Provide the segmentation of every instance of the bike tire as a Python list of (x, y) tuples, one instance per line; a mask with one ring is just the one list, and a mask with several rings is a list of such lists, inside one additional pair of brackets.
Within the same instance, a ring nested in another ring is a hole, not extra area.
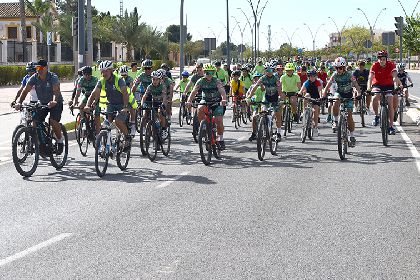
[(127, 169), (128, 163), (130, 159), (131, 151), (131, 142), (129, 146), (130, 147), (124, 148), (124, 140), (125, 136), (122, 134), (120, 134), (119, 138), (118, 142), (119, 141), (117, 145), (118, 149), (116, 157), (117, 166), (123, 171)]
[(266, 147), (266, 136), (265, 134), (267, 130), (266, 131), (266, 126), (265, 122), (266, 122), (265, 117), (260, 117), (259, 120), (257, 128), (257, 149), (258, 159), (261, 161), (265, 160), (264, 159)]
[(12, 144), (14, 139), (14, 138), (18, 130), (26, 126), (22, 124), (20, 124), (16, 126), (12, 134)]
[(146, 120), (140, 122), (141, 126), (140, 124), (139, 138), (140, 137), (139, 145), (140, 143), (140, 148), (142, 156), (146, 156), (147, 154), (147, 152), (145, 146), (145, 133), (147, 124)]
[(185, 104), (181, 103), (179, 109), (179, 117), (178, 115), (179, 125), (181, 127), (183, 127), (183, 123), (185, 114)]
[[(16, 133), (12, 143), (12, 154), (13, 162), (18, 173), (24, 177), (30, 177), (36, 170), (38, 165), (39, 159), (39, 147), (35, 129), (28, 127), (21, 127)], [(34, 158), (33, 165), (29, 166), (28, 170), (24, 170), (22, 166), (26, 161), (28, 157), (28, 152), (32, 152)], [(18, 150), (23, 151), (20, 148), (20, 144), (22, 144), (25, 154), (23, 159), (18, 156)], [(23, 133), (23, 143), (21, 137)]]
[(339, 156), (342, 161), (346, 158), (348, 139), (347, 141), (347, 123), (345, 117), (342, 115), (340, 115), (338, 123), (337, 132), (337, 144)]
[(158, 137), (156, 129), (152, 120), (151, 120), (147, 123), (146, 127), (145, 140), (145, 149), (147, 153), (149, 160), (153, 162), (156, 159), (158, 147)]
[(57, 153), (58, 145), (56, 137), (51, 127), (51, 145), (52, 149), (50, 157), (50, 161), (52, 165), (57, 170), (61, 170), (59, 169), (63, 168), (67, 161), (68, 153), (68, 138), (67, 131), (64, 125), (62, 123), (61, 126), (63, 141), (64, 146), (63, 151), (63, 155)]
[(198, 118), (197, 111), (196, 109), (193, 117), (192, 127), (193, 125), (193, 130), (192, 132), (193, 138), (196, 144), (197, 142), (198, 144), (198, 136), (200, 123), (198, 122)]
[(82, 120), (78, 126), (77, 131), (77, 135), (76, 139), (78, 139), (77, 144), (78, 142), (79, 149), (82, 155), (82, 156), (86, 157), (89, 144), (88, 132), (86, 129), (84, 133), (83, 130), (83, 122), (86, 120)]
[(399, 119), (399, 123), (402, 127), (403, 121), (403, 119), (404, 105), (405, 107), (404, 102), (404, 98), (401, 98), (400, 100), (399, 109), (398, 107)]
[(203, 119), (200, 124), (198, 135), (198, 140), (200, 155), (202, 161), (205, 165), (209, 165), (211, 161), (212, 150), (210, 141), (210, 136), (209, 129), (207, 126), (207, 122)]
[[(109, 158), (110, 152), (110, 147), (111, 143), (107, 143), (108, 141), (108, 135), (106, 130), (102, 130), (97, 136), (95, 142), (96, 140), (95, 151), (95, 170), (98, 176), (101, 177), (105, 176), (108, 165)], [(101, 166), (99, 161), (100, 159), (104, 159), (103, 166)]]
[(311, 119), (310, 114), (312, 113), (308, 110), (305, 110), (304, 118), (302, 128), (301, 142), (304, 143), (305, 143), (306, 139), (308, 135), (308, 129), (311, 124)]
[(283, 117), (284, 127), (284, 136), (286, 136), (288, 131), (288, 124), (290, 117), (290, 111), (288, 106), (286, 106), (285, 108), (284, 119)]
[(75, 126), (74, 131), (76, 139), (76, 140), (79, 144), (78, 134), (77, 136), (79, 126), (81, 126), (81, 116), (80, 112), (76, 115)]
[(171, 136), (170, 125), (169, 127), (168, 125), (167, 130), (168, 135), (166, 139), (162, 139), (161, 146), (162, 152), (164, 156), (168, 157), (169, 155), (171, 144)]
[(384, 146), (387, 146), (388, 144), (388, 129), (389, 125), (388, 112), (388, 108), (385, 106), (381, 106), (380, 119), (381, 130), (382, 142)]
[(364, 97), (360, 100), (360, 111), (361, 123), (362, 127), (363, 127), (367, 126), (365, 124), (366, 106), (366, 101)]
[(142, 115), (142, 111), (141, 109), (138, 109), (136, 110), (135, 125), (136, 130), (139, 134), (141, 131)]
[[(245, 109), (245, 111), (243, 110), (241, 110), (242, 123), (245, 125), (246, 125), (248, 121), (247, 117), (247, 113)], [(245, 108), (247, 108), (246, 106)]]
[(277, 155), (278, 142), (277, 141), (274, 136), (277, 132), (277, 129), (275, 125), (276, 121), (276, 119), (274, 116), (271, 121), (270, 128), (267, 124), (267, 130), (266, 134), (268, 139), (269, 139), (269, 145), (270, 151), (272, 155)]
[[(304, 112), (303, 104), (303, 100), (302, 98), (298, 98), (297, 111), (298, 112), (296, 112), (298, 116), (297, 121), (296, 123), (298, 124), (300, 120), (300, 115), (301, 117), (303, 110)], [(291, 132), (290, 130), (289, 132)]]

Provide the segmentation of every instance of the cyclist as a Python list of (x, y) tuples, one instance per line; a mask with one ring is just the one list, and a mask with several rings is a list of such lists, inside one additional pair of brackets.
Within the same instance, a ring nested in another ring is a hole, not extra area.
[(131, 70), (129, 74), (131, 78), (132, 76), (133, 80), (136, 76), (137, 77), (139, 69), (138, 70), (138, 66), (137, 62), (132, 62), (130, 66)]
[[(317, 78), (317, 74), (316, 70), (312, 70), (308, 72), (308, 75), (309, 79), (303, 83), (302, 87), (299, 93), (301, 95), (315, 99), (319, 99), (320, 98), (320, 94), (322, 91), (322, 84), (321, 80)], [(319, 109), (319, 105), (314, 104), (313, 107), (313, 119), (312, 117), (313, 123), (313, 136), (316, 137), (318, 136), (318, 125)], [(304, 103), (304, 108), (306, 108), (308, 102), (305, 98)]]
[(189, 76), (190, 75), (188, 71), (183, 71), (181, 74), (182, 78), (179, 83), (175, 88), (175, 92), (179, 90), (180, 94), (180, 100), (184, 102), (191, 92), (191, 89), (188, 90), (188, 92), (185, 92), (186, 88), (190, 81)]
[[(189, 97), (186, 105), (190, 108), (191, 104), (197, 94), (201, 89), (202, 93), (202, 99), (199, 104), (204, 104), (207, 102), (221, 102), (221, 106), (216, 104), (213, 109), (213, 114), (214, 114), (217, 127), (217, 136), (220, 147), (223, 151), (225, 149), (225, 145), (223, 135), (224, 131), (223, 118), (224, 111), (223, 106), (226, 106), (226, 94), (222, 82), (214, 76), (216, 72), (216, 67), (211, 64), (204, 65), (204, 70), (205, 76), (199, 79)], [(198, 119), (199, 123), (205, 118), (204, 109), (204, 105), (200, 105), (198, 108)]]
[(162, 81), (165, 85), (167, 92), (167, 101), (166, 110), (168, 114), (169, 122), (171, 121), (172, 111), (172, 103), (174, 87), (175, 83), (173, 80), (166, 76), (168, 71), (166, 71), (166, 70), (162, 68), (157, 71), (160, 71), (162, 74)]
[(119, 75), (123, 78), (125, 82), (127, 87), (127, 91), (129, 95), (130, 118), (130, 132), (132, 137), (136, 136), (135, 135), (136, 129), (135, 125), (136, 111), (138, 108), (138, 103), (137, 103), (134, 95), (131, 91), (131, 87), (133, 86), (134, 79), (130, 76), (128, 74), (129, 71), (128, 66), (124, 65), (119, 68)]
[(126, 84), (123, 78), (113, 71), (113, 62), (105, 60), (100, 63), (99, 68), (102, 76), (99, 80), (88, 101), (85, 111), (89, 111), (94, 101), (97, 103), (99, 102), (99, 106), (104, 109), (106, 108), (107, 116), (110, 123), (115, 117), (115, 124), (125, 137), (125, 147), (129, 146), (131, 141), (131, 137), (128, 132), (128, 128), (126, 124), (127, 120), (127, 113), (129, 110), (129, 96)]
[(278, 77), (280, 79), (281, 77), (284, 73), (284, 66), (282, 64), (278, 64), (276, 67), (276, 73), (274, 75)]
[[(62, 154), (64, 146), (60, 121), (63, 109), (63, 100), (60, 89), (60, 84), (57, 75), (49, 71), (48, 70), (48, 65), (46, 60), (40, 59), (36, 65), (36, 73), (31, 76), (27, 82), (25, 87), (21, 93), (19, 100), (15, 107), (16, 110), (20, 110), (21, 104), (25, 99), (28, 94), (34, 87), (39, 101), (43, 105), (48, 105), (49, 110), (41, 110), (35, 117), (36, 122), (44, 122), (44, 121), (49, 111), (50, 115), (50, 122), (57, 139), (57, 154)], [(43, 144), (40, 147), (40, 154), (45, 154), (47, 145)]]
[[(378, 106), (379, 108), (380, 95), (380, 91), (389, 91), (393, 90), (398, 87), (398, 80), (396, 67), (394, 62), (388, 60), (388, 55), (387, 51), (383, 50), (378, 52), (377, 56), (379, 60), (373, 64), (370, 73), (367, 86), (368, 91), (372, 90), (376, 94), (373, 99), (372, 103), (373, 109), (375, 113), (375, 118), (372, 124), (376, 127), (378, 125), (380, 120)], [(395, 133), (395, 128), (393, 127), (394, 113), (394, 108), (398, 108), (398, 96), (391, 93), (388, 93), (386, 96), (388, 101), (389, 119), (390, 126), (388, 133), (394, 135)]]
[(282, 94), (280, 81), (278, 77), (273, 74), (275, 65), (271, 65), (270, 63), (266, 63), (265, 75), (263, 75), (249, 92), (247, 95), (248, 98), (252, 98), (258, 88), (265, 92), (265, 98), (264, 96), (266, 102), (270, 102), (273, 108), (274, 114), (276, 118), (276, 124), (277, 130), (276, 141), (281, 141), (281, 137), (282, 131), (281, 127), (282, 123), (282, 116), (279, 103), (278, 105), (279, 97), (283, 98), (285, 96)]
[(265, 72), (265, 68), (263, 64), (262, 60), (258, 60), (257, 64), (253, 70), (254, 73), (263, 73)]
[(409, 81), (411, 85), (413, 84), (412, 80), (408, 73), (405, 70), (405, 63), (399, 63), (397, 66), (398, 72), (397, 76), (401, 82), (403, 87), (404, 95), (407, 108), (408, 107), (410, 106), (408, 89), (407, 86), (407, 80)]
[(245, 91), (246, 93), (250, 87), (253, 83), (253, 79), (250, 73), (249, 72), (247, 65), (245, 65), (241, 68), (240, 68), (242, 72), (240, 78), (240, 80), (244, 83)]
[(68, 106), (70, 107), (71, 110), (73, 107), (73, 101), (75, 97), (77, 89), (77, 85), (80, 78), (84, 76), (83, 75), (82, 71), (84, 67), (82, 67), (78, 69), (77, 76), (73, 84), (74, 84), (71, 98), (68, 102)]
[[(264, 99), (265, 93), (261, 88), (261, 87), (256, 85), (259, 80), (262, 76), (263, 75), (259, 73), (255, 73), (253, 76), (253, 84), (247, 92), (247, 102), (251, 101), (252, 102), (262, 102)], [(252, 105), (253, 116), (252, 121), (252, 131), (251, 135), (249, 138), (250, 142), (256, 139), (257, 120), (258, 110), (260, 106), (256, 105)], [(253, 91), (253, 87), (257, 86), (255, 87), (257, 87), (252, 97), (249, 97), (251, 92)]]
[(147, 59), (142, 62), (142, 67), (143, 71), (139, 74), (138, 74), (133, 83), (131, 90), (135, 95), (136, 100), (140, 101), (141, 97), (144, 93), (146, 88), (151, 84), (152, 80), (151, 76), (153, 63), (151, 59)]
[[(336, 93), (333, 95), (337, 98), (353, 98), (353, 87), (355, 87), (359, 97), (360, 95), (360, 88), (351, 72), (346, 71), (346, 66), (347, 64), (345, 59), (341, 57), (335, 58), (334, 65), (336, 71), (331, 77), (323, 91), (323, 97), (326, 98), (329, 90), (334, 81), (337, 85)], [(356, 139), (354, 135), (355, 126), (352, 114), (353, 105), (353, 101), (348, 101), (346, 108), (348, 112), (348, 128), (350, 132), (350, 141), (349, 146), (354, 147), (356, 142)], [(332, 124), (333, 132), (336, 132), (338, 120), (339, 111), (341, 103), (339, 99), (334, 102), (332, 110), (333, 110), (333, 122)]]
[[(241, 102), (244, 98), (245, 91), (245, 87), (244, 82), (239, 79), (241, 74), (240, 70), (236, 70), (232, 72), (232, 79), (230, 83), (230, 91), (229, 95), (233, 97), (232, 98), (233, 103), (232, 105), (234, 113), (235, 111), (237, 103), (237, 102)], [(233, 114), (232, 117), (232, 122), (236, 122)]]
[[(300, 77), (296, 74), (294, 73), (295, 69), (295, 67), (293, 63), (287, 63), (285, 66), (286, 75), (284, 73), (280, 79), (283, 94), (289, 96), (292, 108), (292, 112), (294, 117), (294, 121), (297, 122), (299, 117), (296, 112), (297, 112), (297, 99), (296, 95), (299, 91), (301, 87), (301, 81)], [(304, 67), (303, 65), (302, 68)]]
[(301, 84), (302, 84), (308, 79), (307, 70), (307, 66), (303, 65), (301, 68), (301, 71), (299, 72), (298, 73), (300, 80)]
[[(18, 91), (14, 99), (11, 103), (11, 107), (12, 107), (16, 104), (16, 100), (19, 98), (27, 83), (30, 77), (34, 74), (35, 74), (36, 70), (35, 64), (32, 62), (28, 62), (26, 65), (26, 71), (27, 73), (23, 79), (22, 78), (21, 86)], [(35, 88), (33, 86), (30, 91), (30, 96), (29, 100), (32, 104), (32, 102), (36, 102), (39, 100), (38, 99)]]
[[(166, 85), (164, 81), (163, 71), (156, 70), (152, 72), (151, 77), (152, 75), (152, 82), (147, 88), (145, 93), (142, 98), (141, 105), (143, 107), (149, 107), (149, 105), (153, 107), (158, 107), (162, 105), (165, 108), (167, 108), (169, 97), (167, 93), (167, 89)], [(167, 126), (168, 128), (168, 123), (164, 113), (159, 110), (158, 114), (160, 122), (162, 129), (162, 138), (164, 139), (168, 137)], [(153, 99), (153, 103), (147, 103), (152, 101)]]
[(162, 65), (161, 63), (160, 69), (164, 69), (165, 71), (165, 76), (170, 79), (172, 80), (172, 74), (171, 74), (169, 66), (165, 63), (163, 63)]
[[(76, 90), (76, 94), (73, 101), (73, 105), (78, 107), (80, 111), (81, 119), (85, 118), (84, 107), (85, 107), (90, 96), (92, 92), (95, 88), (98, 81), (97, 77), (92, 76), (92, 67), (88, 66), (85, 66), (82, 71), (83, 76), (78, 80)], [(100, 130), (100, 108), (97, 102), (95, 109), (94, 115), (95, 129), (97, 135)], [(84, 95), (81, 104), (79, 104), (79, 97), (82, 91)]]
[(322, 82), (322, 86), (325, 87), (327, 83), (328, 75), (326, 71), (325, 71), (326, 69), (324, 64), (321, 64), (320, 68), (319, 66), (319, 71), (317, 72), (317, 76)]
[[(216, 61), (214, 64), (214, 65), (216, 68), (215, 77), (221, 81), (225, 91), (225, 93), (228, 93), (230, 91), (229, 88), (229, 73), (221, 67), (221, 63), (220, 61)], [(229, 100), (229, 97), (228, 98)]]
[[(357, 63), (358, 68), (353, 72), (353, 75), (357, 81), (358, 84), (361, 89), (362, 92), (366, 92), (367, 88), (367, 84), (369, 75), (369, 70), (365, 68), (366, 64), (364, 60), (359, 60)], [(369, 111), (371, 100), (371, 95), (367, 95), (366, 98), (366, 109), (368, 113)], [(356, 104), (358, 104), (357, 100), (356, 99)]]
[(370, 70), (372, 66), (371, 58), (367, 58), (366, 60), (366, 64), (365, 65), (366, 69), (370, 71)]

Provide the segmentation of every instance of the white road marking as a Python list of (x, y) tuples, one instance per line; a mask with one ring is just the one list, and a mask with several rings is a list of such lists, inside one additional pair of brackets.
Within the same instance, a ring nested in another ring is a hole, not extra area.
[(416, 148), (411, 140), (400, 125), (398, 124), (396, 124), (396, 126), (401, 135), (401, 136), (406, 143), (411, 153), (413, 158), (414, 158), (419, 175), (420, 175), (420, 154), (418, 150)]
[(157, 189), (159, 189), (167, 187), (174, 182), (180, 179), (188, 174), (190, 172), (185, 172), (181, 173), (181, 174), (177, 176), (172, 179), (166, 181), (162, 183), (155, 187)]
[(73, 235), (72, 233), (63, 233), (61, 234), (56, 236), (50, 239), (31, 247), (25, 250), (8, 257), (0, 260), (0, 267), (1, 267), (19, 259), (20, 259), (41, 249), (49, 246)]

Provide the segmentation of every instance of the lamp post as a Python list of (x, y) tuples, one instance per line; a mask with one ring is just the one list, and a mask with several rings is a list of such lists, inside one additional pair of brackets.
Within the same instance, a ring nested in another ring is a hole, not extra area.
[(315, 35), (313, 35), (312, 31), (308, 24), (304, 23), (305, 27), (306, 25), (308, 29), (309, 30), (313, 41), (312, 40), (313, 44), (313, 51), (315, 51), (315, 42), (317, 34), (318, 33), (320, 28), (324, 25), (326, 24), (322, 23), (317, 29), (315, 33)]
[(253, 27), (250, 22), (248, 17), (242, 9), (238, 7), (237, 9), (241, 11), (245, 17), (250, 28), (251, 34), (251, 49), (253, 62), (255, 65), (254, 54), (254, 46), (253, 35), (254, 31)]
[(386, 10), (386, 8), (382, 8), (379, 12), (374, 22), (373, 26), (371, 25), (369, 20), (366, 14), (361, 8), (357, 8), (357, 10), (361, 11), (366, 19), (368, 23), (370, 29), (371, 43), (371, 54), (373, 58), (373, 51), (374, 33), (374, 29), (376, 25), (376, 23), (381, 13)]
[(259, 57), (260, 53), (259, 42), (260, 44), (260, 24), (262, 15), (266, 6), (268, 2), (268, 0), (267, 0), (264, 6), (263, 6), (259, 15), (259, 18), (257, 24), (258, 43), (257, 44), (257, 57)]
[(240, 50), (241, 64), (243, 63), (243, 35), (246, 27), (246, 23), (242, 29), (241, 29), (239, 21), (235, 18), (237, 17), (232, 16), (232, 18), (234, 18), (236, 22), (239, 27), (240, 32), (241, 36), (241, 46)]
[(293, 37), (298, 29), (300, 28), (298, 26), (293, 32), (291, 37), (289, 37), (288, 32), (283, 28), (281, 28), (285, 33), (289, 42), (290, 51), (289, 54), (289, 58), (291, 57), (292, 45), (292, 41)]
[(180, 13), (180, 72), (179, 76), (181, 77), (181, 73), (183, 72), (184, 68), (184, 37), (185, 37), (183, 25), (183, 14), (184, 0), (181, 0)]
[(342, 32), (344, 29), (349, 19), (353, 18), (352, 17), (348, 17), (345, 22), (341, 30), (341, 32), (337, 25), (335, 21), (332, 17), (329, 16), (328, 18), (331, 19), (331, 20), (334, 24), (336, 26), (339, 38), (340, 50), (341, 52), (342, 42)]
[(229, 25), (229, 5), (228, 0), (226, 0), (226, 8), (227, 26), (227, 59), (228, 69), (230, 69), (230, 61), (231, 63), (230, 54), (230, 42)]
[[(254, 43), (255, 41), (254, 48), (254, 62), (255, 64), (257, 53), (257, 25), (258, 21), (257, 19), (260, 12), (259, 13), (259, 8), (261, 0), (258, 0), (256, 7), (255, 9), (254, 7), (254, 3), (253, 5), (252, 0), (247, 0), (252, 10), (254, 19), (254, 31), (255, 29), (254, 36)], [(269, 1), (267, 0), (265, 4), (263, 10)]]

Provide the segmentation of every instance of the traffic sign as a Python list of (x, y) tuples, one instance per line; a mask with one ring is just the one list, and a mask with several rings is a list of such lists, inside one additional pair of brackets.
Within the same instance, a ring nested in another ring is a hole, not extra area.
[(47, 45), (50, 46), (52, 45), (52, 32), (47, 32)]

